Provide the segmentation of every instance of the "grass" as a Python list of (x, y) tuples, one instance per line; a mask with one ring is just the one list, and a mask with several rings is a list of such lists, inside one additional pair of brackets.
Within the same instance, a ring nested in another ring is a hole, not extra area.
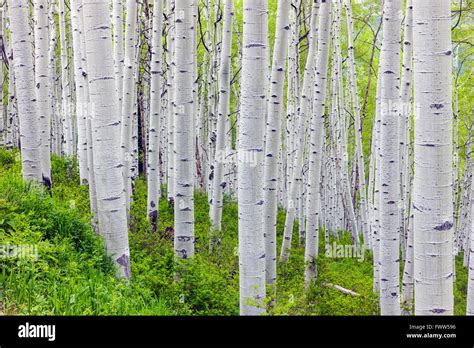
[[(146, 217), (146, 184), (143, 179), (136, 180), (130, 216), (130, 234), (131, 264), (133, 277), (129, 283), (116, 279), (111, 261), (105, 253), (103, 242), (91, 229), (87, 188), (79, 185), (76, 160), (53, 157), (53, 192), (21, 180), (19, 153), (0, 149), (0, 245), (36, 245), (38, 252), (38, 259), (6, 259), (0, 265), (0, 314), (17, 315), (238, 315), (239, 311), (237, 239), (238, 235), (237, 204), (225, 196), (222, 229), (215, 235), (216, 247), (209, 251), (209, 234), (210, 228), (207, 196), (198, 190), (195, 195), (195, 211), (196, 257), (185, 262), (175, 260), (173, 250), (173, 210), (165, 199), (160, 200), (159, 226), (156, 232), (152, 232)], [(329, 258), (324, 255), (324, 234), (320, 235), (320, 255), (317, 261), (318, 279), (306, 291), (304, 287), (304, 248), (297, 237), (298, 227), (295, 223), (292, 249), (288, 264), (278, 266), (276, 305), (268, 311), (275, 315), (379, 315), (378, 300), (372, 290), (372, 257), (367, 251), (362, 261), (355, 258)], [(457, 275), (455, 287), (455, 313), (461, 315), (465, 313), (467, 281), (467, 271), (462, 265), (462, 255), (457, 260)], [(281, 244), (285, 213), (278, 211), (278, 246)], [(331, 283), (357, 292), (360, 296), (347, 295), (327, 285)], [(346, 232), (337, 238), (338, 244), (350, 244), (350, 236)], [(330, 242), (337, 241), (332, 235)]]

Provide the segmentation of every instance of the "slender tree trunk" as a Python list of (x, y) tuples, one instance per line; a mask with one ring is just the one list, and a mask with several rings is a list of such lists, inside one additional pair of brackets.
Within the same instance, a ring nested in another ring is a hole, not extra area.
[(168, 134), (167, 155), (168, 161), (167, 176), (167, 194), (169, 203), (172, 204), (175, 194), (175, 154), (174, 150), (175, 146), (174, 127), (174, 120), (175, 106), (174, 102), (175, 84), (174, 76), (175, 54), (175, 0), (167, 0), (168, 27), (167, 38), (166, 62), (167, 64), (167, 86), (168, 90), (167, 127)]
[(121, 144), (123, 160), (123, 175), (127, 212), (130, 210), (130, 201), (132, 193), (132, 165), (133, 159), (132, 136), (134, 107), (134, 88), (135, 84), (134, 74), (136, 71), (137, 30), (137, 24), (138, 20), (137, 16), (138, 10), (137, 0), (127, 1), (126, 12), (126, 28), (125, 39), (124, 62), (123, 68), (124, 72), (123, 83), (122, 110), (121, 115), (122, 119), (121, 126)]
[(352, 98), (352, 104), (354, 112), (354, 122), (356, 141), (356, 150), (358, 174), (360, 186), (360, 211), (361, 215), (362, 231), (364, 239), (364, 244), (366, 248), (370, 248), (370, 242), (369, 233), (370, 226), (368, 222), (367, 193), (365, 171), (365, 164), (362, 140), (362, 128), (360, 120), (360, 106), (357, 88), (357, 78), (354, 52), (355, 48), (353, 36), (353, 20), (352, 9), (350, 0), (344, 0), (345, 4), (348, 30), (348, 48), (350, 77), (350, 83)]
[(194, 120), (193, 87), (194, 66), (193, 57), (193, 37), (195, 33), (193, 14), (192, 0), (175, 0), (175, 57), (174, 84), (175, 90), (174, 94), (175, 100), (174, 104), (175, 156), (175, 188), (174, 215), (175, 229), (174, 248), (177, 255), (184, 259), (194, 256), (194, 171), (195, 167), (194, 152)]
[(71, 156), (74, 154), (73, 137), (73, 132), (72, 115), (69, 74), (67, 49), (66, 26), (65, 0), (59, 0), (59, 7), (58, 12), (59, 20), (60, 44), (61, 78), (61, 98), (62, 102), (61, 107), (61, 114), (63, 138), (62, 141), (64, 154)]
[(400, 238), (399, 213), (399, 198), (400, 194), (399, 175), (399, 146), (397, 121), (398, 117), (398, 111), (400, 68), (400, 33), (402, 5), (401, 0), (384, 0), (384, 20), (380, 70), (381, 78), (381, 152), (380, 169), (381, 181), (380, 214), (381, 233), (380, 248), (380, 306), (382, 315), (400, 315), (400, 274), (400, 267), (399, 242)]
[(305, 141), (305, 132), (309, 118), (311, 101), (313, 97), (312, 94), (313, 87), (312, 82), (312, 78), (314, 71), (315, 56), (317, 51), (317, 42), (318, 38), (317, 33), (316, 19), (319, 8), (319, 3), (315, 0), (312, 7), (311, 24), (311, 30), (309, 42), (309, 50), (306, 62), (299, 114), (299, 116), (295, 146), (294, 163), (291, 182), (288, 199), (288, 205), (285, 222), (284, 233), (280, 257), (280, 262), (286, 262), (289, 256), (291, 245), (292, 236), (296, 204), (296, 195), (298, 191), (298, 187), (301, 183)]
[(320, 183), (321, 179), (322, 141), (324, 134), (324, 120), (326, 103), (327, 87), (327, 76), (329, 52), (330, 41), (331, 15), (331, 1), (322, 0), (319, 9), (318, 51), (315, 69), (315, 75), (313, 99), (313, 112), (310, 131), (309, 165), (308, 188), (308, 193), (306, 207), (306, 239), (305, 260), (306, 264), (305, 275), (305, 281), (307, 285), (312, 280), (316, 278), (316, 259), (318, 254), (319, 224), (321, 202)]
[(220, 230), (221, 226), (223, 203), (223, 191), (226, 185), (224, 178), (224, 162), (226, 159), (226, 131), (225, 127), (230, 111), (230, 80), (231, 58), (232, 38), (233, 0), (224, 0), (223, 25), (221, 61), (218, 80), (219, 90), (219, 97), (217, 121), (216, 148), (216, 152), (214, 164), (214, 173), (212, 194), (212, 198), (210, 202), (211, 210), (211, 221), (215, 229)]
[(153, 13), (153, 22), (152, 51), (150, 67), (151, 67), (151, 78), (150, 121), (148, 155), (148, 168), (147, 172), (148, 184), (148, 216), (153, 226), (153, 228), (156, 232), (158, 220), (158, 209), (160, 194), (159, 152), (159, 140), (160, 118), (162, 111), (161, 99), (162, 77), (162, 59), (163, 55), (162, 48), (162, 29), (163, 7), (163, 0), (154, 0)]
[(274, 293), (277, 273), (276, 270), (276, 237), (278, 186), (284, 184), (278, 179), (285, 179), (278, 176), (278, 164), (279, 154), (281, 150), (281, 127), (284, 108), (284, 90), (286, 59), (288, 54), (289, 22), (290, 4), (288, 0), (279, 0), (277, 13), (275, 38), (270, 83), (270, 93), (267, 107), (268, 113), (267, 117), (265, 147), (264, 176), (264, 230), (265, 246), (266, 268), (266, 281)]
[(87, 141), (87, 101), (88, 97), (85, 93), (85, 88), (84, 84), (88, 82), (84, 78), (84, 74), (87, 74), (82, 65), (83, 61), (82, 54), (86, 54), (81, 49), (81, 29), (80, 24), (81, 20), (78, 16), (82, 16), (82, 0), (71, 0), (71, 25), (73, 33), (73, 46), (74, 78), (76, 93), (76, 103), (75, 107), (76, 111), (78, 136), (78, 150), (77, 148), (79, 167), (79, 172), (81, 183), (87, 182), (89, 180), (88, 173), (88, 167), (87, 150), (88, 146)]
[(41, 145), (40, 153), (43, 183), (48, 187), (51, 187), (51, 166), (50, 127), (49, 104), (48, 95), (49, 97), (49, 84), (50, 80), (48, 66), (49, 25), (48, 16), (48, 1), (44, 0), (35, 1), (34, 8), (35, 30), (34, 29), (35, 47), (35, 74), (36, 96), (36, 109), (38, 121)]
[(414, 82), (415, 126), (414, 160), (415, 164), (413, 198), (414, 220), (414, 241), (415, 315), (453, 315), (453, 225), (452, 194), (452, 101), (451, 22), (450, 2), (442, 0), (415, 0), (413, 4), (414, 42)]
[(35, 82), (32, 45), (28, 22), (29, 14), (29, 1), (25, 0), (10, 0), (9, 5), (10, 31), (14, 59), (11, 66), (13, 69), (15, 77), (15, 86), (18, 105), (18, 113), (20, 120), (20, 133), (22, 161), (22, 172), (24, 180), (33, 180), (41, 183), (43, 177), (42, 173), (40, 132), (35, 99), (36, 98), (34, 80)]
[(414, 269), (413, 250), (413, 228), (410, 216), (411, 211), (409, 203), (410, 199), (409, 195), (411, 183), (411, 175), (406, 172), (411, 171), (410, 150), (410, 129), (412, 105), (412, 80), (413, 76), (412, 67), (413, 14), (413, 0), (408, 0), (406, 4), (405, 24), (403, 50), (403, 60), (400, 99), (399, 135), (400, 143), (400, 178), (402, 182), (401, 189), (401, 223), (402, 233), (401, 237), (406, 241), (405, 263), (402, 284), (402, 302), (404, 313), (411, 314), (413, 306), (413, 290), (414, 282), (413, 273)]
[(122, 173), (123, 161), (120, 151), (120, 121), (118, 111), (118, 103), (116, 97), (115, 73), (112, 44), (112, 34), (109, 16), (109, 5), (108, 0), (83, 0), (83, 11), (87, 65), (88, 70), (90, 101), (92, 108), (92, 124), (94, 136), (93, 143), (94, 172), (96, 181), (98, 210), (99, 230), (105, 241), (107, 250), (117, 265), (120, 275), (126, 278), (130, 278), (130, 257), (126, 209), (126, 203)]
[(239, 223), (239, 259), (240, 281), (240, 315), (258, 315), (264, 312), (263, 301), (265, 294), (265, 258), (263, 208), (263, 166), (265, 111), (266, 94), (265, 87), (266, 70), (265, 59), (266, 50), (265, 43), (265, 31), (263, 27), (266, 22), (264, 17), (268, 15), (267, 0), (244, 0), (243, 55), (242, 59), (241, 102), (241, 109), (239, 130), (238, 159), (238, 201)]

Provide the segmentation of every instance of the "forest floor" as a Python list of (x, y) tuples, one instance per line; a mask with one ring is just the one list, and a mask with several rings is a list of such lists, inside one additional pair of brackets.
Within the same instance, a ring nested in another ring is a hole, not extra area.
[[(158, 232), (152, 232), (146, 217), (146, 183), (141, 179), (136, 181), (133, 201), (131, 207), (130, 236), (132, 278), (129, 284), (115, 278), (111, 260), (106, 255), (102, 240), (91, 230), (87, 187), (79, 185), (77, 164), (74, 160), (53, 157), (53, 187), (51, 192), (22, 180), (19, 152), (0, 150), (0, 244), (4, 254), (7, 247), (14, 245), (33, 245), (37, 251), (37, 258), (2, 259), (0, 263), (0, 315), (239, 315), (238, 258), (238, 223), (237, 204), (226, 198), (223, 212), (222, 231), (217, 234), (217, 246), (209, 251), (209, 237), (210, 227), (207, 197), (201, 192), (195, 193), (195, 215), (196, 257), (184, 262), (176, 262), (173, 253), (173, 211), (164, 198), (160, 203)], [(278, 315), (379, 315), (378, 300), (372, 291), (373, 279), (372, 256), (367, 250), (363, 257), (325, 257), (324, 236), (321, 232), (318, 265), (318, 278), (306, 292), (303, 284), (304, 268), (304, 247), (300, 244), (296, 224), (289, 263), (283, 265), (279, 264), (276, 303), (268, 313)], [(456, 259), (457, 273), (455, 288), (455, 314), (464, 315), (466, 306), (467, 271), (462, 265), (462, 254)], [(278, 246), (281, 242), (285, 212), (281, 210), (278, 215)], [(341, 234), (337, 241), (338, 245), (347, 245), (351, 242), (348, 234)], [(359, 296), (344, 293), (329, 285), (336, 285), (356, 292)], [(331, 238), (330, 245), (336, 240)]]

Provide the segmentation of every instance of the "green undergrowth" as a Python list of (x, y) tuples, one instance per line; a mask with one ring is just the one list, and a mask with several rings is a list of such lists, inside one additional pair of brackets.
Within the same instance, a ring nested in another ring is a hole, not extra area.
[[(177, 261), (173, 252), (173, 208), (164, 197), (160, 200), (158, 229), (153, 231), (146, 216), (146, 182), (142, 179), (136, 180), (130, 215), (130, 240), (132, 277), (129, 283), (115, 279), (112, 262), (106, 254), (102, 240), (91, 230), (87, 187), (79, 185), (76, 160), (53, 157), (53, 191), (23, 181), (20, 174), (21, 166), (19, 152), (0, 150), (0, 245), (33, 245), (37, 247), (38, 259), (2, 259), (0, 263), (0, 314), (19, 315), (239, 315), (238, 252), (238, 219), (237, 204), (225, 196), (221, 232), (212, 231), (208, 215), (209, 207), (206, 195), (198, 190), (195, 194), (195, 217), (196, 255), (189, 260)], [(324, 232), (320, 233), (319, 257), (317, 261), (318, 278), (307, 290), (304, 285), (304, 248), (298, 237), (298, 225), (295, 223), (290, 257), (288, 263), (278, 265), (278, 277), (275, 303), (269, 307), (268, 313), (272, 315), (379, 315), (378, 300), (372, 290), (372, 256), (366, 251), (363, 257), (329, 257), (325, 255)], [(458, 257), (458, 273), (455, 289), (456, 314), (464, 314), (467, 283), (467, 272)], [(350, 245), (350, 237), (346, 232), (336, 237), (331, 235), (329, 244)], [(278, 246), (281, 245), (285, 214), (283, 210), (278, 212)], [(351, 290), (360, 296), (346, 294), (334, 288), (333, 284)]]

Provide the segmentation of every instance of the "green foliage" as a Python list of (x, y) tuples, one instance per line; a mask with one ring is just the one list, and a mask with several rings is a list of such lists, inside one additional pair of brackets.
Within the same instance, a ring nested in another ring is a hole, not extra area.
[(111, 260), (106, 254), (102, 239), (93, 233), (89, 225), (88, 215), (84, 218), (84, 212), (70, 204), (70, 197), (86, 198), (84, 190), (77, 185), (76, 166), (67, 160), (53, 159), (53, 176), (57, 179), (53, 192), (64, 192), (63, 201), (60, 194), (53, 199), (45, 188), (22, 181), (14, 152), (12, 157), (0, 151), (1, 164), (0, 179), (0, 241), (3, 251), (14, 246), (32, 246), (34, 251), (28, 258), (14, 258), (2, 259), (0, 266), (0, 310), (6, 314), (57, 315), (153, 314), (173, 314), (162, 298), (156, 297), (152, 290), (139, 282), (126, 283), (114, 277), (115, 270)]
[[(53, 174), (54, 184), (51, 192), (41, 186), (23, 181), (20, 174), (19, 156), (14, 151), (0, 151), (0, 245), (35, 245), (38, 252), (38, 259), (6, 259), (0, 265), (0, 310), (8, 314), (78, 315), (239, 315), (238, 217), (237, 204), (228, 197), (224, 197), (222, 231), (212, 231), (209, 217), (209, 207), (206, 195), (200, 191), (195, 192), (195, 214), (196, 256), (188, 260), (176, 260), (173, 248), (173, 208), (163, 196), (159, 203), (159, 221), (157, 230), (153, 231), (146, 215), (146, 182), (140, 178), (135, 183), (130, 215), (130, 240), (132, 278), (129, 283), (116, 279), (114, 265), (106, 254), (102, 239), (91, 230), (87, 187), (79, 185), (76, 160), (53, 157)], [(287, 264), (278, 264), (277, 291), (274, 304), (270, 295), (267, 301), (269, 315), (379, 315), (378, 298), (373, 292), (372, 254), (366, 250), (363, 258), (352, 257), (338, 258), (326, 256), (324, 231), (320, 231), (317, 265), (318, 277), (306, 290), (304, 282), (304, 248), (298, 237), (299, 225), (295, 223), (290, 257)], [(464, 316), (466, 307), (467, 273), (460, 255), (456, 260), (455, 314)], [(279, 210), (277, 220), (277, 245), (280, 249), (286, 212)], [(329, 244), (335, 242), (339, 245), (351, 245), (349, 233), (341, 233), (336, 236), (330, 235)], [(334, 288), (331, 284), (352, 290), (361, 296), (346, 294)]]

